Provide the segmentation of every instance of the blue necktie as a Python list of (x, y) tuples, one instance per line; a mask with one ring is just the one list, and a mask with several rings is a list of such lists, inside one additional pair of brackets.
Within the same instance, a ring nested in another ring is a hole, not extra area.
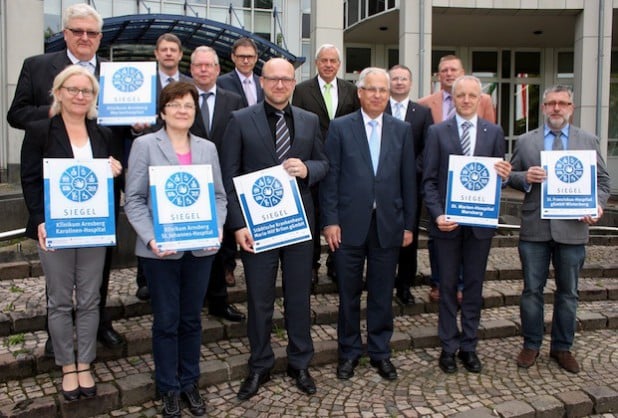
[(562, 134), (563, 133), (559, 130), (555, 130), (557, 131), (551, 131), (555, 138), (554, 139), (552, 145), (552, 150), (563, 150), (564, 148), (563, 143), (561, 138)]
[(395, 104), (395, 112), (393, 116), (398, 119), (401, 120), (403, 120), (402, 109), (403, 105), (401, 104), (403, 103), (397, 102)]
[(380, 141), (378, 135), (378, 120), (372, 120), (367, 123), (371, 126), (371, 130), (369, 140), (369, 146), (373, 168), (374, 176), (377, 172), (380, 152)]
[(470, 132), (470, 128), (473, 126), (471, 122), (468, 121), (462, 122), (461, 148), (462, 146), (463, 155), (465, 156), (469, 155), (471, 149)]

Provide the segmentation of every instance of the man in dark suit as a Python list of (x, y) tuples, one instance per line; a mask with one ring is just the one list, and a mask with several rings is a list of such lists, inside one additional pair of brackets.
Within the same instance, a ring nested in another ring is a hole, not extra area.
[[(233, 113), (224, 135), (221, 160), (225, 187), (228, 193), (228, 226), (235, 231), (236, 240), (240, 247), (247, 285), (248, 307), (247, 332), (250, 344), (249, 374), (242, 384), (237, 395), (242, 401), (256, 395), (260, 385), (269, 380), (271, 369), (274, 365), (274, 355), (270, 342), (275, 295), (275, 283), (280, 261), (283, 281), (285, 322), (288, 336), (287, 354), (288, 358), (287, 374), (295, 379), (297, 387), (306, 394), (316, 393), (316, 386), (307, 369), (314, 353), (311, 335), (311, 317), (310, 302), (312, 243), (308, 241), (258, 253), (253, 252), (253, 239), (245, 223), (233, 183), (233, 177), (281, 164), (289, 174), (296, 177), (308, 221), (313, 226), (313, 206), (309, 188), (324, 177), (328, 169), (328, 163), (322, 149), (322, 143), (317, 116), (289, 104), (295, 82), (293, 66), (282, 58), (273, 58), (264, 65), (261, 83), (265, 96), (265, 101)], [(277, 153), (275, 147), (276, 138), (283, 140), (276, 132), (278, 124), (280, 133), (287, 129), (290, 147), (280, 146)]]
[[(556, 288), (554, 295), (553, 317), (551, 331), (550, 357), (554, 358), (562, 368), (572, 373), (578, 373), (580, 369), (578, 362), (570, 351), (576, 331), (578, 295), (578, 276), (585, 259), (585, 245), (588, 241), (589, 225), (595, 224), (601, 217), (610, 193), (610, 181), (605, 163), (599, 149), (599, 138), (570, 124), (574, 108), (572, 91), (567, 86), (554, 86), (544, 91), (542, 108), (545, 116), (545, 125), (521, 136), (517, 141), (517, 146), (511, 160), (513, 167), (509, 184), (525, 193), (521, 222), (519, 250), (524, 279), (524, 289), (521, 297), (520, 310), (523, 339), (523, 347), (517, 358), (518, 367), (529, 368), (536, 362), (543, 339), (544, 323), (544, 290), (549, 274), (549, 264), (553, 263)], [(541, 183), (546, 180), (547, 173), (541, 165), (541, 151), (562, 150), (595, 150), (597, 158), (596, 169), (598, 217), (585, 216), (579, 220), (541, 219)]]
[(250, 106), (264, 100), (264, 93), (260, 83), (259, 78), (253, 71), (258, 59), (258, 50), (254, 41), (250, 38), (242, 37), (235, 41), (232, 47), (231, 58), (235, 65), (235, 69), (217, 79), (217, 85), (222, 88), (240, 95), (243, 99), (244, 106)]
[[(417, 186), (416, 194), (417, 198), (417, 206), (415, 224), (413, 235), (418, 238), (419, 224), (421, 213), (422, 154), (428, 129), (433, 123), (430, 109), (410, 100), (409, 96), (412, 85), (412, 73), (408, 67), (401, 65), (394, 65), (389, 72), (391, 82), (390, 89), (391, 96), (385, 112), (399, 119), (410, 123), (416, 158)], [(403, 305), (411, 305), (415, 302), (410, 290), (417, 273), (417, 263), (418, 239), (414, 239), (411, 245), (401, 248), (399, 256), (397, 275), (395, 280), (396, 296)]]
[(360, 299), (363, 288), (363, 270), (367, 260), (367, 349), (371, 364), (384, 379), (393, 380), (397, 378), (397, 370), (390, 360), (390, 341), (393, 331), (392, 298), (396, 266), (400, 247), (407, 246), (412, 242), (416, 208), (416, 168), (413, 144), (411, 140), (410, 125), (384, 113), (389, 97), (389, 75), (382, 68), (367, 68), (361, 72), (357, 85), (361, 110), (334, 120), (330, 124), (325, 149), (331, 168), (320, 186), (321, 219), (325, 238), (332, 252), (337, 276), (339, 296), (338, 330), (338, 357), (337, 378), (350, 379), (363, 352), (360, 328)]
[[(220, 70), (218, 57), (215, 50), (206, 46), (198, 46), (191, 55), (191, 76), (200, 96), (200, 110), (196, 115), (191, 131), (195, 135), (208, 139), (216, 145), (218, 153), (221, 154), (221, 145), (224, 140), (224, 132), (232, 112), (244, 107), (240, 95), (216, 87), (216, 80)], [(225, 280), (225, 268), (233, 269), (236, 252), (236, 243), (233, 232), (225, 227), (221, 247), (214, 260), (206, 297), (210, 314), (222, 318), (235, 322), (240, 322), (246, 317), (228, 302), (227, 284)], [(208, 111), (204, 110), (204, 106), (208, 106)]]
[[(342, 61), (338, 48), (330, 44), (324, 44), (318, 48), (315, 58), (315, 63), (318, 75), (297, 85), (293, 94), (292, 104), (316, 114), (319, 119), (322, 138), (326, 138), (329, 125), (332, 119), (354, 112), (360, 108), (356, 86), (349, 82), (336, 77)], [(318, 185), (312, 189), (312, 193), (316, 207), (316, 229), (314, 233), (313, 283), (317, 285), (321, 249), (319, 223)], [(334, 279), (335, 275), (331, 260), (331, 254), (327, 260), (327, 274)]]
[[(101, 58), (96, 54), (101, 41), (103, 20), (96, 10), (85, 4), (75, 4), (67, 8), (63, 14), (63, 31), (67, 49), (54, 53), (39, 55), (27, 58), (24, 62), (17, 84), (14, 98), (7, 114), (7, 120), (12, 127), (18, 129), (25, 129), (30, 122), (49, 118), (52, 99), (50, 93), (54, 78), (68, 65), (77, 64), (86, 68), (98, 78)], [(109, 347), (116, 347), (124, 344), (124, 338), (113, 329), (106, 307), (111, 261), (112, 247), (108, 247), (100, 290), (100, 319), (98, 337), (103, 344)], [(123, 161), (122, 137), (114, 130), (114, 141), (112, 141), (112, 154), (118, 161)], [(54, 356), (51, 341), (48, 337), (45, 347), (45, 355)], [(119, 197), (119, 184), (115, 181), (116, 205)]]
[[(457, 369), (455, 357), (456, 352), (469, 372), (480, 373), (482, 365), (476, 353), (477, 333), (482, 305), (482, 288), (491, 241), (495, 232), (493, 228), (462, 226), (447, 219), (444, 213), (445, 207), (449, 159), (450, 155), (468, 155), (503, 158), (506, 145), (503, 132), (499, 126), (480, 118), (477, 113), (481, 97), (481, 83), (475, 76), (462, 76), (455, 81), (452, 91), (456, 110), (456, 116), (429, 128), (425, 149), (423, 167), (423, 185), (425, 204), (430, 217), (429, 234), (435, 243), (435, 254), (440, 267), (440, 290), (438, 331), (442, 346), (439, 365), (445, 373), (454, 373)], [(457, 325), (457, 288), (461, 269), (463, 272), (463, 299), (461, 305), (461, 335)], [(510, 172), (510, 163), (501, 160), (493, 166), (500, 177), (507, 179)], [(461, 140), (463, 136), (467, 153), (464, 153)]]

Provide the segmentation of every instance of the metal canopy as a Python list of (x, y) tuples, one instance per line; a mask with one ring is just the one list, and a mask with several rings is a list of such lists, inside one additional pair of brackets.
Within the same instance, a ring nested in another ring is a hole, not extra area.
[[(258, 60), (255, 71), (259, 74), (264, 63), (274, 57), (281, 57), (287, 59), (297, 68), (305, 62), (305, 57), (297, 57), (286, 50), (269, 41), (246, 30), (222, 23), (203, 18), (181, 15), (159, 14), (138, 14), (136, 15), (119, 16), (104, 19), (103, 30), (103, 36), (98, 53), (102, 56), (114, 61), (150, 61), (154, 59), (154, 48), (157, 38), (164, 33), (172, 33), (178, 36), (182, 42), (184, 53), (180, 68), (183, 73), (189, 74), (190, 55), (195, 48), (202, 45), (209, 46), (216, 50), (220, 61), (221, 73), (227, 72), (235, 67), (230, 58), (232, 44), (240, 37), (247, 37), (254, 40), (258, 48)], [(66, 47), (62, 31), (53, 35), (45, 41), (45, 52), (53, 52), (62, 50)]]

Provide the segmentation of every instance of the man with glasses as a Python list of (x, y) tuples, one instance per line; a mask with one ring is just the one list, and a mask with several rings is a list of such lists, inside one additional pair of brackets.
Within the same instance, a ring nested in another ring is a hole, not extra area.
[(234, 177), (281, 164), (286, 171), (297, 180), (308, 221), (313, 230), (314, 214), (310, 187), (322, 179), (328, 170), (328, 164), (322, 149), (322, 141), (317, 115), (290, 105), (289, 101), (295, 86), (293, 65), (281, 58), (274, 58), (265, 63), (260, 81), (265, 95), (265, 100), (252, 106), (233, 112), (223, 137), (221, 160), (225, 188), (228, 193), (228, 227), (235, 231), (236, 242), (240, 245), (247, 286), (248, 311), (247, 330), (250, 345), (249, 374), (240, 387), (237, 397), (243, 401), (257, 394), (259, 387), (270, 379), (270, 371), (274, 365), (275, 357), (270, 343), (273, 313), (276, 294), (276, 278), (281, 264), (284, 302), (284, 320), (288, 338), (287, 353), (288, 375), (294, 379), (298, 388), (303, 392), (310, 395), (316, 392), (316, 387), (308, 368), (314, 352), (311, 334), (311, 312), (310, 308), (312, 241), (307, 241), (258, 253), (253, 252), (253, 239), (245, 223), (233, 183)]
[(243, 37), (235, 41), (232, 47), (231, 58), (235, 65), (235, 69), (217, 79), (217, 85), (222, 88), (240, 95), (243, 99), (245, 106), (250, 106), (260, 101), (264, 100), (264, 93), (260, 84), (259, 78), (253, 71), (258, 59), (258, 50), (256, 44), (252, 39)]
[[(519, 253), (523, 271), (524, 285), (520, 306), (523, 341), (523, 347), (517, 358), (517, 365), (522, 368), (528, 368), (534, 365), (539, 354), (544, 332), (544, 290), (549, 274), (549, 265), (553, 263), (556, 288), (554, 292), (553, 315), (551, 330), (550, 357), (555, 359), (560, 367), (572, 373), (578, 373), (581, 367), (570, 351), (573, 343), (577, 324), (576, 313), (578, 302), (578, 276), (585, 259), (585, 246), (588, 241), (589, 225), (594, 225), (601, 217), (610, 193), (610, 179), (599, 146), (599, 139), (594, 135), (584, 131), (570, 123), (574, 108), (572, 91), (568, 87), (558, 85), (548, 88), (543, 95), (543, 113), (545, 117), (545, 125), (520, 136), (511, 160), (512, 170), (509, 185), (525, 193), (522, 212), (519, 247)], [(597, 217), (585, 216), (578, 220), (541, 219), (541, 183), (546, 180), (547, 174), (541, 163), (541, 150), (594, 150), (597, 156), (596, 171), (598, 210)]]
[[(18, 129), (25, 129), (30, 122), (50, 117), (52, 98), (50, 94), (54, 78), (66, 67), (74, 63), (86, 68), (98, 77), (101, 59), (96, 53), (101, 42), (103, 20), (96, 10), (85, 4), (75, 4), (67, 8), (63, 14), (63, 31), (67, 48), (62, 51), (30, 57), (24, 61), (17, 84), (14, 98), (7, 114), (7, 120), (12, 127)], [(100, 291), (100, 319), (98, 338), (106, 347), (113, 348), (124, 344), (124, 338), (113, 329), (109, 315), (105, 308), (107, 300), (112, 248), (108, 246)], [(115, 140), (112, 144), (112, 154), (118, 161), (123, 161), (123, 142), (115, 130)], [(45, 355), (53, 357), (53, 350), (49, 336), (45, 346)], [(119, 184), (115, 180), (115, 202), (119, 201)]]
[(364, 267), (367, 263), (367, 350), (371, 364), (385, 380), (397, 380), (397, 370), (390, 360), (390, 342), (393, 332), (392, 298), (395, 274), (400, 247), (410, 245), (413, 239), (416, 207), (416, 165), (409, 124), (384, 113), (389, 99), (389, 74), (382, 68), (366, 68), (360, 73), (357, 85), (361, 110), (331, 121), (325, 146), (330, 168), (327, 175), (320, 185), (321, 224), (324, 236), (332, 252), (337, 276), (339, 299), (338, 324), (338, 357), (337, 378), (346, 380), (351, 378), (363, 352), (360, 323)]

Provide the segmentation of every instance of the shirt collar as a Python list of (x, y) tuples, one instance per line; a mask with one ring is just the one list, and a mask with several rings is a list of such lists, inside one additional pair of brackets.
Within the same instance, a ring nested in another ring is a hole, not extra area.
[[(562, 135), (563, 135), (568, 138), (570, 124), (567, 123), (561, 130)], [(544, 136), (546, 136), (552, 131), (546, 123), (544, 126)]]
[(374, 120), (378, 121), (378, 126), (382, 126), (383, 114), (382, 112), (378, 117), (374, 118), (376, 119), (370, 117), (361, 109), (363, 120), (364, 125), (367, 125), (370, 121)]
[(250, 79), (253, 83), (253, 74), (252, 74), (249, 76), (248, 77), (243, 74), (240, 72), (235, 68), (236, 73), (238, 76), (241, 82), (241, 84), (243, 83), (245, 79)]
[(170, 77), (174, 79), (174, 81), (179, 81), (180, 75), (181, 74), (177, 71), (175, 74), (171, 75), (171, 76), (161, 71), (158, 71), (160, 79), (165, 81), (167, 84), (167, 81)]
[[(67, 50), (67, 55), (70, 60), (73, 63), (71, 64), (76, 64), (81, 61), (75, 55), (74, 56), (68, 48)], [(88, 61), (92, 66), (94, 68), (96, 68), (96, 62), (97, 64), (96, 58), (96, 54)]]
[(478, 122), (478, 115), (475, 114), (471, 119), (467, 119), (463, 118), (458, 114), (456, 112), (455, 116), (458, 128), (462, 123), (466, 121), (468, 121), (473, 124), (471, 125), (474, 127), (476, 127)]
[[(322, 77), (318, 75), (317, 77), (319, 85), (321, 91), (323, 91), (325, 86), (327, 83)], [(336, 88), (337, 86), (337, 80), (336, 78), (332, 81), (330, 82), (331, 88)]]
[[(442, 100), (443, 102), (447, 101), (447, 98), (451, 98), (450, 99), (448, 99), (452, 101), (453, 99), (451, 94), (445, 90), (442, 90)], [(453, 104), (454, 106), (454, 103)]]
[(212, 88), (206, 91), (203, 90), (196, 86), (196, 87), (198, 91), (198, 96), (201, 96), (201, 94), (208, 93), (212, 93), (213, 97), (216, 96), (216, 83)]
[[(276, 115), (276, 113), (280, 111), (280, 109), (278, 109), (271, 105), (266, 101), (264, 101), (264, 108), (267, 115)], [(288, 103), (284, 109), (282, 109), (283, 112), (287, 115), (291, 117), (292, 116), (291, 107), (289, 103)]]

